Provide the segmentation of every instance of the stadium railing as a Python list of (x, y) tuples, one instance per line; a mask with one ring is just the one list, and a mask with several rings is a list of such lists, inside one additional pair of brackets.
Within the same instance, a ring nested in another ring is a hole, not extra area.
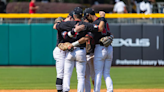
[[(30, 18), (32, 21), (30, 23), (53, 23), (55, 19), (55, 18), (60, 17), (66, 18), (68, 14), (69, 13), (56, 13), (50, 14), (50, 13), (48, 14), (0, 14), (0, 21), (1, 25), (3, 23), (29, 23), (29, 22)], [(105, 15), (105, 19), (106, 17), (109, 23), (142, 23), (155, 24), (164, 23), (164, 14), (160, 13), (154, 14), (131, 14), (133, 13), (129, 14), (112, 14), (109, 13)], [(95, 14), (99, 17), (100, 17), (99, 14)]]

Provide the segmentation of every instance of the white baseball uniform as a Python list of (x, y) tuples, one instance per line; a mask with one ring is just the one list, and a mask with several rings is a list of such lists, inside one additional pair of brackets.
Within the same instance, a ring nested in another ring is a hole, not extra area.
[[(75, 47), (75, 49), (71, 52), (68, 51), (66, 55), (64, 68), (64, 72), (63, 87), (63, 91), (66, 92), (64, 91), (69, 91), (70, 89), (70, 81), (74, 65), (74, 62), (76, 62), (76, 69), (78, 80), (78, 89), (77, 87), (78, 92), (84, 92), (85, 77), (86, 63), (87, 59), (86, 61), (86, 53), (85, 44), (80, 44), (79, 47)], [(89, 31), (96, 31), (96, 32), (98, 31), (98, 27), (92, 24), (87, 23), (77, 20), (75, 21), (71, 21), (58, 23), (56, 26), (57, 30), (68, 30), (68, 31), (72, 30), (72, 31), (65, 34), (64, 39), (70, 38), (69, 42), (72, 43), (76, 41), (85, 36), (88, 32)], [(74, 28), (77, 23), (79, 23), (79, 25), (83, 24), (87, 27), (84, 30), (79, 32), (80, 33), (75, 34), (74, 30), (71, 29)], [(74, 37), (74, 39), (73, 39), (69, 37)], [(78, 11), (79, 13), (79, 10)]]
[(91, 92), (91, 88), (90, 77), (91, 75), (92, 81), (93, 84), (95, 78), (94, 65), (93, 60), (94, 56), (92, 52), (91, 54), (87, 55), (86, 54), (87, 60), (86, 66), (85, 79), (85, 92)]
[[(56, 61), (56, 66), (57, 78), (62, 79), (63, 79), (64, 75), (64, 63), (66, 54), (65, 51), (60, 50), (58, 47), (56, 47), (53, 52), (53, 56)], [(56, 83), (56, 87), (59, 91), (59, 89), (62, 90), (62, 85), (57, 85)]]
[[(63, 88), (62, 87), (63, 82), (64, 70), (64, 64), (66, 53), (67, 52), (60, 50), (56, 45), (56, 47), (53, 51), (53, 56), (56, 61), (56, 70), (57, 74), (56, 83), (56, 89), (60, 92), (61, 92)], [(57, 45), (60, 43), (66, 42), (65, 41), (62, 36), (62, 31), (58, 30), (57, 39)]]
[(56, 68), (57, 74), (57, 78), (59, 78), (63, 79), (64, 73), (64, 64), (66, 53), (66, 52), (61, 50), (57, 47), (56, 47), (53, 52), (53, 56), (56, 61)]
[(66, 92), (64, 91), (69, 91), (70, 89), (70, 81), (72, 74), (72, 73), (74, 66), (74, 62), (76, 62), (76, 69), (78, 82), (78, 86), (77, 90), (79, 90), (76, 92), (84, 92), (85, 77), (86, 63), (86, 50), (85, 48), (75, 47), (74, 51), (70, 52), (68, 51), (65, 59), (64, 72), (63, 88), (63, 91)]
[[(93, 33), (94, 35), (95, 45), (96, 43), (94, 53), (94, 63), (95, 75), (94, 92), (100, 92), (101, 84), (101, 79), (103, 73), (103, 75), (106, 83), (107, 91), (108, 92), (113, 92), (113, 85), (112, 80), (110, 76), (110, 69), (113, 57), (113, 48), (110, 44), (108, 47), (103, 46), (103, 45), (100, 41), (101, 38), (106, 36), (110, 36), (111, 35), (109, 25), (106, 20), (105, 25), (105, 27), (103, 31), (101, 32), (97, 32)], [(98, 25), (100, 23), (101, 19), (99, 18), (97, 18), (93, 23), (93, 24), (97, 24)]]
[(103, 75), (106, 83), (107, 91), (108, 92), (113, 92), (113, 85), (112, 80), (110, 76), (110, 70), (113, 57), (113, 47), (111, 46), (106, 47), (102, 46), (99, 44), (97, 44), (95, 48), (94, 57), (95, 55), (94, 60), (94, 64), (95, 68), (94, 66), (95, 72), (95, 81), (94, 88), (94, 92), (100, 92), (101, 86), (101, 79), (103, 73)]

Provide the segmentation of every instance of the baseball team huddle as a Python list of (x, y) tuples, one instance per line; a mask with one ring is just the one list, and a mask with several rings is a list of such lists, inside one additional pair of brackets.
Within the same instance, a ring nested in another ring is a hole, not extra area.
[(95, 14), (94, 10), (91, 8), (87, 8), (83, 11), (80, 7), (76, 7), (74, 10), (69, 13), (68, 17), (64, 20), (60, 17), (56, 19), (53, 28), (57, 30), (58, 32), (58, 40), (57, 45), (53, 52), (53, 56), (56, 61), (56, 69), (57, 73), (56, 86), (58, 92), (69, 92), (70, 90), (70, 81), (72, 74), (74, 66), (76, 66), (77, 77), (78, 81), (77, 90), (79, 92), (91, 92), (91, 89), (90, 76), (92, 80), (92, 84), (94, 85), (94, 92), (100, 92), (101, 86), (101, 82), (102, 74), (106, 83), (107, 92), (113, 92), (113, 85), (112, 80), (110, 76), (110, 70), (113, 57), (113, 48), (111, 45), (113, 38), (113, 36), (110, 31), (109, 26), (105, 18), (105, 12), (101, 11), (99, 12), (100, 16), (100, 18), (98, 18)]

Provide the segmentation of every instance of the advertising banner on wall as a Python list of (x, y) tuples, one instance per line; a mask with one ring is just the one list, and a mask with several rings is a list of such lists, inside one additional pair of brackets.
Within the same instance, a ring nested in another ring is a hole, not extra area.
[(143, 37), (148, 38), (149, 40), (149, 44), (150, 44), (148, 48), (143, 48), (143, 60), (144, 60), (148, 62), (143, 62), (143, 65), (146, 64), (157, 66), (158, 65), (164, 65), (164, 52), (163, 48), (164, 44), (163, 45), (164, 38), (163, 40), (164, 36), (163, 38), (164, 32), (163, 25), (143, 25)]
[(120, 25), (110, 25), (110, 29), (112, 33), (113, 33), (115, 37), (113, 41), (112, 45), (114, 49), (113, 55), (113, 60), (112, 65), (117, 66), (129, 66), (127, 65), (134, 66), (164, 66), (164, 51), (163, 47), (164, 45), (163, 41), (164, 35), (163, 37), (164, 31), (164, 26), (162, 25), (146, 25), (136, 24), (130, 25), (122, 24)]
[[(112, 25), (110, 25), (110, 30), (112, 34), (114, 34), (115, 39), (116, 38), (120, 38), (120, 25), (118, 24), (119, 25), (114, 24)], [(120, 58), (120, 48), (116, 47), (114, 47), (113, 50), (114, 51), (113, 54), (113, 60), (112, 65), (115, 65), (115, 62), (113, 62), (117, 60), (116, 59)]]

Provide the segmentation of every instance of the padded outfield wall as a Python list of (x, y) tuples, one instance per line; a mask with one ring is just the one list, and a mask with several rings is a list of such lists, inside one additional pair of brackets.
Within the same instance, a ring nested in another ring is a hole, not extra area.
[(29, 25), (25, 24), (2, 24), (4, 25), (0, 25), (0, 65), (55, 65), (55, 60), (53, 59), (53, 55), (52, 53), (54, 48), (55, 48), (57, 40), (57, 31), (56, 31), (52, 28), (53, 26), (53, 24), (33, 24)]
[[(52, 28), (53, 24), (33, 24), (29, 25), (25, 24), (3, 24), (1, 25), (0, 26), (0, 65), (55, 65), (55, 61), (53, 58), (52, 52), (56, 45), (57, 37), (57, 31)], [(160, 66), (164, 65), (164, 48), (163, 50), (164, 42), (164, 25), (135, 24), (110, 24), (110, 29), (113, 34), (114, 34), (115, 38), (112, 45), (113, 45), (114, 49), (113, 57), (113, 61), (112, 65), (116, 66), (129, 65), (141, 66), (145, 65), (156, 66)]]
[(113, 65), (128, 65), (143, 66), (143, 65), (150, 66), (148, 65), (155, 66), (163, 66), (164, 64), (164, 48), (163, 50), (164, 44), (164, 25), (159, 25), (161, 24), (156, 25), (152, 24), (125, 24), (117, 25), (113, 24), (115, 25), (110, 25), (111, 32), (115, 35), (115, 38), (113, 42), (114, 52), (114, 53)]

